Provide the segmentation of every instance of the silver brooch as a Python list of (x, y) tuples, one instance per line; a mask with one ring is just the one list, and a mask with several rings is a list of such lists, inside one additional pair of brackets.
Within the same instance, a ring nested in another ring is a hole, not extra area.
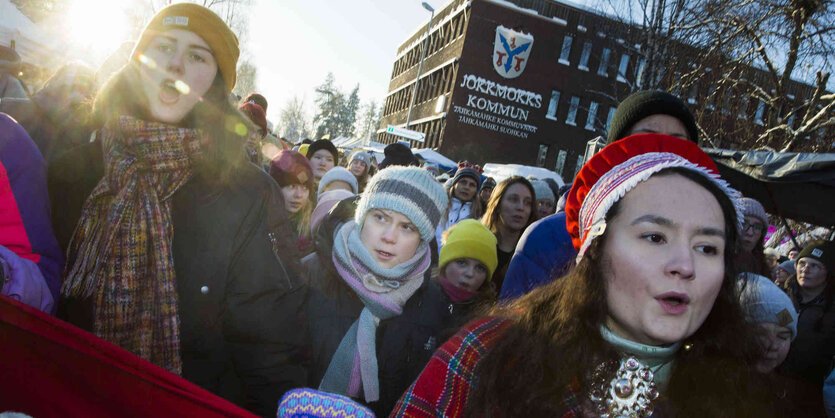
[[(618, 362), (607, 362), (600, 365), (595, 371), (591, 379), (592, 387), (589, 393), (589, 398), (594, 405), (597, 413), (601, 418), (630, 417), (649, 417), (653, 412), (653, 403), (659, 395), (656, 385), (653, 381), (653, 373), (649, 368), (633, 357), (629, 357)], [(614, 371), (614, 378), (610, 377)], [(617, 371), (613, 370), (617, 365)]]

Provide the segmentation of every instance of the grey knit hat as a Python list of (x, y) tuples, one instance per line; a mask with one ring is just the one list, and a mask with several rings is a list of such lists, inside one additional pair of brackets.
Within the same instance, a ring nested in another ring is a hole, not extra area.
[(534, 189), (536, 197), (536, 200), (548, 199), (552, 201), (556, 202), (553, 192), (547, 183), (541, 180), (531, 180), (531, 183)]
[(350, 185), (354, 194), (358, 194), (358, 183), (356, 178), (350, 171), (343, 167), (337, 166), (329, 170), (321, 179), (318, 187), (317, 196), (321, 195), (329, 184), (334, 181), (344, 181)]
[(778, 265), (778, 268), (785, 270), (790, 276), (796, 274), (795, 261), (796, 260), (788, 260), (783, 262)]
[[(798, 315), (789, 297), (776, 285), (765, 277), (746, 273), (747, 282), (740, 295), (740, 301), (747, 320), (756, 323), (772, 323), (790, 328), (793, 340), (797, 335), (797, 321)], [(739, 281), (741, 286), (744, 281)]]
[(743, 206), (743, 216), (751, 216), (756, 218), (762, 221), (763, 225), (767, 227), (769, 223), (767, 215), (762, 205), (756, 200), (748, 197), (744, 197), (739, 201)]
[(491, 177), (486, 177), (483, 181), (481, 185), (481, 190), (485, 189), (494, 189), (497, 185), (496, 180)]
[(441, 215), (448, 205), (448, 198), (441, 184), (424, 169), (415, 167), (391, 166), (379, 172), (370, 180), (357, 205), (355, 216), (356, 223), (361, 226), (369, 210), (374, 209), (383, 209), (396, 211), (406, 216), (419, 230), (422, 239), (425, 243), (434, 238), (435, 230), (440, 221)]
[(366, 174), (370, 168), (371, 162), (371, 158), (370, 154), (364, 151), (357, 151), (350, 157), (349, 164), (355, 160), (363, 161), (366, 165)]

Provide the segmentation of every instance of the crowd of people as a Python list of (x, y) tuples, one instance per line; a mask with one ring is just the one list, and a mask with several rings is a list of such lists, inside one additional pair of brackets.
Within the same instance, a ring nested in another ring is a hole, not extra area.
[(163, 8), (144, 29), (127, 61), (98, 88), (96, 72), (74, 63), (58, 71), (32, 99), (0, 100), (0, 266), (2, 294), (70, 323), (261, 416), (305, 416), (352, 411), (357, 416), (666, 416), (822, 416), (835, 414), (835, 242), (815, 239), (784, 254), (763, 246), (770, 218), (761, 204), (734, 191), (699, 145), (697, 123), (681, 99), (662, 91), (641, 91), (630, 96), (616, 108), (606, 147), (588, 160), (568, 186), (549, 178), (490, 178), (473, 162), (461, 160), (453, 173), (443, 173), (399, 142), (386, 147), (382, 162), (365, 150), (340, 150), (328, 139), (268, 142), (267, 100), (257, 92), (237, 101), (232, 97), (239, 51), (236, 36), (216, 14), (201, 6), (184, 2)]

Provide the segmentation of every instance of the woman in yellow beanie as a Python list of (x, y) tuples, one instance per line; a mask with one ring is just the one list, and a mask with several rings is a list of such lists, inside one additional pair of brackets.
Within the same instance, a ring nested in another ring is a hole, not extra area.
[(465, 219), (446, 231), (446, 240), (440, 252), (438, 273), (436, 278), (448, 299), (449, 310), (453, 317), (452, 322), (453, 327), (457, 328), (464, 324), (475, 309), (483, 304), (495, 302), (496, 292), (488, 278), (492, 276), (497, 267), (496, 237), (489, 229), (478, 221), (473, 219)]
[(61, 317), (130, 352), (262, 415), (275, 415), (279, 398), (285, 390), (304, 384), (306, 369), (295, 360), (302, 352), (303, 339), (298, 312), (304, 300), (297, 251), (278, 185), (262, 170), (246, 162), (243, 148), (252, 126), (228, 98), (237, 78), (238, 40), (222, 19), (205, 7), (187, 3), (170, 5), (155, 15), (140, 36), (129, 62), (108, 81), (95, 100), (96, 132), (104, 168), (97, 185), (87, 197), (68, 251), (68, 262), (58, 310)]

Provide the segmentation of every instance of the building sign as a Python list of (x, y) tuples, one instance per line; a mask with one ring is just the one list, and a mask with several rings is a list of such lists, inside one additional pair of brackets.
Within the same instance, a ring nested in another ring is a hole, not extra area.
[(532, 35), (514, 31), (500, 25), (496, 29), (496, 35), (494, 43), (493, 60), (494, 69), (504, 78), (512, 79), (518, 77), (524, 71), (532, 46), (534, 40)]
[(424, 142), (425, 137), (424, 133), (394, 126), (388, 124), (386, 132), (392, 135), (401, 137), (420, 142)]
[(538, 127), (527, 123), (532, 109), (540, 109), (542, 105), (542, 96), (536, 93), (503, 85), (471, 74), (463, 75), (462, 81), (459, 87), (467, 90), (467, 99), (464, 105), (453, 105), (453, 112), (458, 115), (458, 122), (475, 126), (525, 139), (531, 134), (536, 133)]

